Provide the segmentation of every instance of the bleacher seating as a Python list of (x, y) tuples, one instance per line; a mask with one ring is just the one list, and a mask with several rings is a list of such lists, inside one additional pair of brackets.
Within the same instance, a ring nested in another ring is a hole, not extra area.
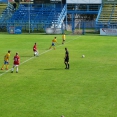
[(0, 4), (0, 17), (5, 9), (6, 9), (7, 5), (8, 4)]
[(50, 27), (51, 27), (54, 23), (57, 29), (58, 27), (64, 19), (66, 15), (66, 9), (64, 5), (62, 8), (59, 6), (54, 4), (48, 5), (39, 5), (29, 4), (31, 5), (27, 4), (20, 4), (18, 9), (16, 10), (12, 16), (7, 22), (7, 26), (20, 26), (23, 28), (21, 29), (26, 29), (26, 27), (31, 29), (32, 31), (36, 29), (36, 30), (40, 28), (45, 28), (43, 29)]
[(33, 30), (39, 30), (37, 29), (43, 28), (43, 29), (52, 27), (54, 23), (54, 28), (58, 28), (60, 26), (64, 19), (66, 15), (66, 5), (64, 6), (52, 4), (20, 4), (19, 6), (15, 11), (12, 4), (9, 4), (4, 7), (3, 12), (1, 9), (3, 7), (0, 7), (0, 12), (1, 10), (0, 19), (0, 28), (4, 27), (8, 28), (10, 26), (21, 26), (22, 28), (22, 29), (26, 30), (30, 28), (33, 32)]
[(6, 28), (7, 24), (7, 20), (11, 17), (14, 11), (14, 8), (12, 4), (1, 4), (0, 7), (0, 29)]
[(117, 5), (115, 5), (114, 8), (113, 14), (112, 14), (110, 22), (111, 23), (115, 24), (116, 23), (117, 25)]
[(109, 28), (113, 25), (117, 25), (117, 4), (103, 4), (102, 8), (101, 8), (97, 18), (96, 21), (96, 27), (99, 28)]
[[(0, 4), (0, 22), (1, 22), (3, 22), (2, 17), (3, 17), (3, 13), (4, 13), (7, 6), (7, 4)], [(0, 23), (0, 29), (2, 26), (2, 24)]]

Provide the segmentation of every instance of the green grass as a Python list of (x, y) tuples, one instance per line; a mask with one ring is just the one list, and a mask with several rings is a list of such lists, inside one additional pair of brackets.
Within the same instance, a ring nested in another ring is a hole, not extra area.
[[(9, 70), (13, 64), (13, 57), (18, 51), (21, 59), (21, 64), (19, 67), (19, 73), (10, 73), (10, 70), (8, 72), (4, 71), (6, 70), (0, 71), (0, 117), (60, 117), (62, 114), (66, 117), (117, 117), (117, 104), (116, 106), (117, 98), (117, 36), (112, 36), (86, 35), (80, 36), (66, 35), (66, 43), (63, 45), (61, 45), (62, 42), (61, 35), (35, 35), (31, 34), (29, 35), (25, 34), (19, 35), (0, 34), (0, 63), (1, 67), (3, 63), (3, 57), (10, 48), (11, 52), (10, 63)], [(69, 51), (70, 55), (70, 69), (65, 71), (64, 59), (65, 52), (64, 48), (67, 47)], [(35, 42), (37, 42), (38, 48), (40, 53), (40, 57), (29, 58), (33, 57), (33, 53), (32, 48)], [(52, 50), (48, 51), (48, 49), (54, 36), (56, 36), (59, 44), (56, 44), (56, 50)], [(80, 57), (84, 54), (86, 57), (84, 58)]]

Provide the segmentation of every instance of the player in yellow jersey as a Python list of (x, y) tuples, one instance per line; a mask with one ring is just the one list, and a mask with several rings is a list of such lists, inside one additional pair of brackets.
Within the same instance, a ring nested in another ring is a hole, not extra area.
[(66, 37), (64, 33), (63, 32), (62, 39), (62, 43), (63, 45), (66, 39)]
[(4, 68), (4, 66), (6, 66), (6, 70), (8, 70), (9, 63), (10, 53), (10, 49), (8, 52), (4, 57), (4, 63), (1, 69), (2, 71)]
[(57, 40), (55, 36), (54, 39), (53, 38), (52, 43), (49, 49), (51, 49), (53, 47), (55, 50), (56, 48), (55, 47), (55, 43), (57, 43)]

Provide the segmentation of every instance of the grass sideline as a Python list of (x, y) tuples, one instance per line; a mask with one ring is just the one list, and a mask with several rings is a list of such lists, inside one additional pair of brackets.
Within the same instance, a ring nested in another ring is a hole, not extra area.
[[(29, 35), (25, 34), (19, 35), (8, 35), (0, 34), (0, 67), (3, 63), (3, 57), (10, 48), (11, 52), (10, 63), (9, 69), (12, 67), (13, 57), (18, 51), (21, 58), (21, 63), (22, 63), (19, 67), (19, 74), (13, 73), (12, 75), (10, 72), (0, 71), (0, 74), (4, 74), (0, 78), (0, 117), (60, 117), (62, 114), (66, 117), (117, 117), (116, 107), (117, 108), (116, 101), (117, 103), (117, 78), (116, 74), (117, 70), (117, 41), (116, 36), (82, 35), (84, 36), (72, 35), (66, 35), (66, 43), (63, 45), (61, 45), (61, 35)], [(64, 47), (67, 47), (70, 53), (70, 70), (65, 70), (65, 65), (63, 64), (63, 60), (65, 52)], [(58, 44), (56, 44), (56, 50), (47, 51), (51, 44), (51, 40), (55, 37), (53, 36), (57, 36)], [(38, 48), (41, 55), (33, 58), (33, 54), (32, 47), (35, 42), (37, 42)], [(82, 54), (86, 56), (85, 58), (81, 58)]]

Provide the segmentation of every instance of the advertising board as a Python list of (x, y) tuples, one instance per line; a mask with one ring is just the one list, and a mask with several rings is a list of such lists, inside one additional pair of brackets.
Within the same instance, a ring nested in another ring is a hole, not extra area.
[(117, 29), (104, 28), (101, 28), (100, 31), (100, 35), (117, 35)]
[(21, 34), (22, 32), (22, 27), (20, 26), (15, 26), (17, 27), (11, 26), (10, 26), (8, 30), (8, 33), (11, 34)]

